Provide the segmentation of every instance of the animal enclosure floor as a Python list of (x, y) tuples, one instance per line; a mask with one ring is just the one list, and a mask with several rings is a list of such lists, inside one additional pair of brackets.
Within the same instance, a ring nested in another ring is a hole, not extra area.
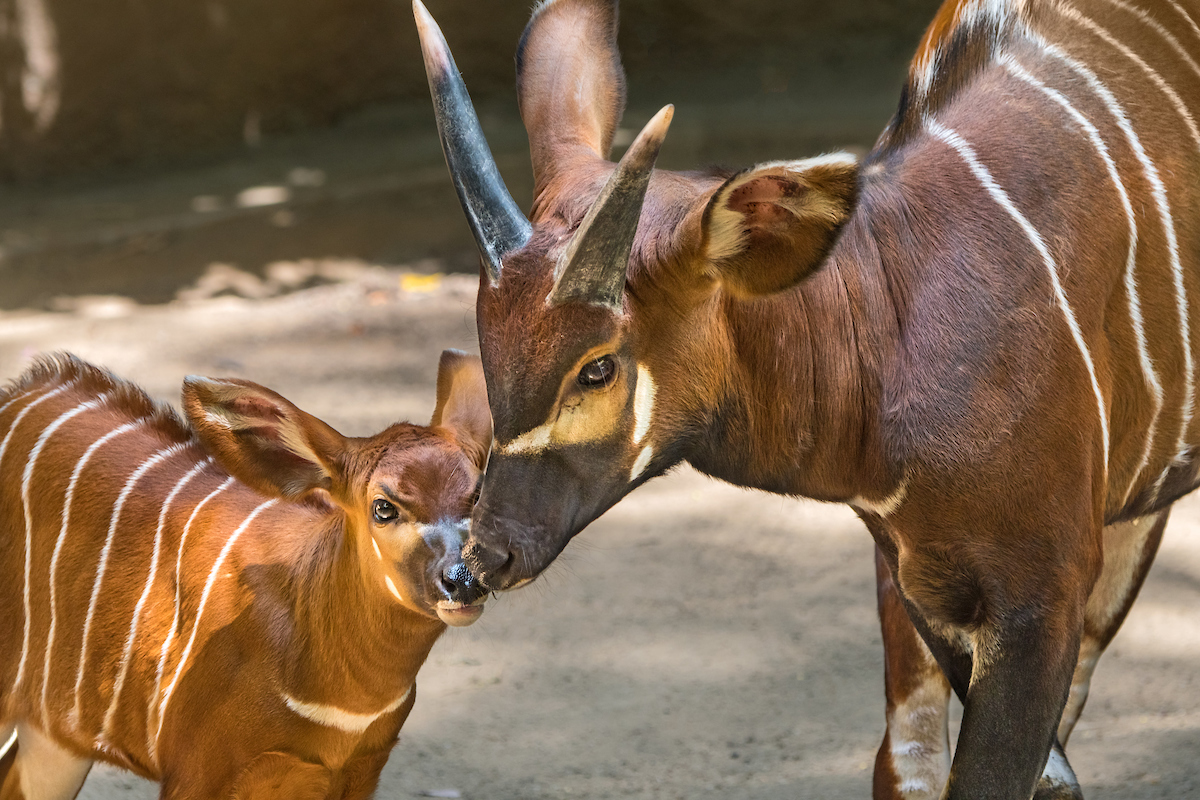
[[(458, 796), (475, 800), (639, 798), (861, 800), (870, 796), (870, 767), (883, 729), (882, 656), (875, 614), (871, 541), (859, 522), (844, 508), (739, 491), (684, 470), (638, 490), (574, 541), (553, 568), (531, 587), (495, 599), (474, 627), (446, 632), (420, 674), (417, 704), (383, 777), (378, 797)], [(176, 403), (182, 376), (192, 373), (246, 377), (264, 383), (351, 435), (371, 433), (397, 418), (426, 419), (432, 409), (437, 355), (444, 347), (474, 348), (473, 277), (428, 277), (347, 260), (324, 260), (294, 267), (320, 285), (253, 300), (236, 294), (255, 289), (233, 274), (168, 304), (145, 305), (113, 297), (75, 300), (58, 311), (0, 311), (0, 378), (17, 376), (35, 352), (66, 348), (141, 383), (159, 397)], [(1183, 800), (1200, 792), (1200, 497), (1181, 502), (1141, 599), (1096, 673), (1090, 702), (1068, 750), (1090, 800)], [(155, 786), (108, 767), (97, 767), (80, 795), (83, 800), (132, 800), (156, 796)]]

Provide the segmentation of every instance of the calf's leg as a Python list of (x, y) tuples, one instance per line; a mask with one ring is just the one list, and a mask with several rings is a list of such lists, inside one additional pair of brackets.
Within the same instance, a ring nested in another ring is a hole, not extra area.
[(73, 800), (81, 788), (93, 762), (62, 748), (37, 728), (24, 724), (17, 724), (17, 740), (10, 750), (0, 761), (0, 800)]

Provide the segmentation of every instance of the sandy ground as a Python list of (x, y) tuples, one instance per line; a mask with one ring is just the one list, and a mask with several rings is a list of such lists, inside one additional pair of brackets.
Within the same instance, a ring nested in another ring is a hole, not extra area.
[[(549, 572), (530, 588), (495, 599), (478, 625), (444, 635), (419, 677), (419, 698), (382, 780), (379, 798), (458, 797), (485, 800), (628, 798), (863, 799), (870, 795), (870, 767), (883, 727), (881, 648), (875, 614), (870, 538), (847, 509), (736, 490), (684, 469), (637, 491), (577, 539)], [(189, 373), (243, 376), (269, 385), (348, 434), (367, 434), (398, 418), (425, 419), (432, 409), (437, 355), (443, 347), (474, 347), (472, 277), (428, 277), (344, 261), (275, 267), (276, 282), (288, 278), (321, 284), (271, 297), (204, 296), (239, 283), (237, 274), (201, 286), (184, 300), (150, 306), (115, 297), (61, 301), (62, 311), (0, 311), (0, 378), (14, 377), (39, 350), (68, 349), (142, 383), (155, 395), (175, 402), (182, 377)], [(1200, 499), (1188, 498), (1178, 508), (1143, 596), (1098, 670), (1090, 703), (1068, 751), (1091, 800), (1177, 800), (1200, 795)], [(152, 798), (156, 787), (108, 767), (96, 767), (80, 796), (86, 800)]]

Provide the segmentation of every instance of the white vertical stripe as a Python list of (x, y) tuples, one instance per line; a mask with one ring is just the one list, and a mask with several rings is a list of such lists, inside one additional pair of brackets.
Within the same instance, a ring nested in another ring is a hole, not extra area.
[(1194, 18), (1189, 15), (1175, 0), (1168, 0), (1169, 4), (1186, 20), (1199, 39), (1200, 37), (1200, 25), (1198, 25)]
[(75, 380), (64, 384), (34, 400), (26, 406), (18, 413), (4, 438), (0, 443), (0, 466), (2, 466), (3, 457), (10, 442), (18, 426), (28, 412), (43, 402), (69, 389), (74, 386)]
[(31, 578), (32, 530), (33, 526), (30, 487), (34, 468), (45, 445), (51, 436), (65, 423), (79, 414), (103, 404), (109, 395), (103, 395), (99, 398), (79, 404), (72, 409), (62, 414), (44, 429), (28, 455), (22, 479), (21, 490), (25, 527), (24, 619), (24, 631), (22, 648), (17, 675), (13, 688), (14, 693), (22, 682), (28, 658), (31, 630)]
[(989, 171), (979, 160), (972, 147), (958, 134), (935, 120), (928, 120), (927, 124), (932, 135), (947, 144), (958, 153), (987, 192), (1012, 218), (1025, 233), (1040, 255), (1047, 269), (1056, 299), (1082, 357), (1097, 401), (1103, 441), (1104, 464), (1107, 471), (1109, 448), (1109, 432), (1106, 405), (1099, 385), (1091, 355), (1076, 318), (1071, 308), (1060, 280), (1056, 263), (1039, 233), (1014, 204), (1006, 192), (998, 185)]
[(114, 686), (112, 699), (101, 730), (101, 738), (107, 740), (114, 720), (119, 699), (131, 662), (141, 614), (150, 595), (156, 578), (166, 520), (172, 503), (176, 497), (191, 480), (214, 461), (210, 455), (197, 463), (178, 481), (164, 500), (157, 523), (148, 578), (133, 612), (131, 624), (117, 677)]
[(146, 421), (142, 419), (126, 423), (106, 434), (89, 446), (77, 463), (71, 475), (65, 495), (60, 531), (52, 556), (49, 573), (49, 603), (50, 619), (45, 656), (41, 699), (42, 717), (48, 731), (51, 719), (48, 712), (48, 688), (57, 619), (56, 613), (57, 609), (56, 589), (58, 564), (64, 545), (70, 521), (71, 507), (75, 491), (83, 469), (98, 449), (111, 440), (134, 429)]
[(1117, 39), (1107, 30), (1077, 10), (1068, 6), (1055, 6), (1059, 13), (1085, 27), (1136, 64), (1167, 97), (1175, 107), (1197, 146), (1200, 147), (1200, 129), (1178, 93), (1151, 67), (1129, 47)]
[(1129, 301), (1131, 320), (1141, 369), (1150, 390), (1154, 411), (1146, 432), (1142, 457), (1123, 495), (1122, 506), (1126, 503), (1134, 485), (1150, 458), (1159, 416), (1164, 402), (1162, 386), (1149, 353), (1135, 272), (1138, 246), (1138, 233), (1135, 213), (1114, 161), (1098, 130), (1063, 94), (1041, 82), (1026, 70), (1010, 55), (1006, 54), (999, 61), (1015, 77), (1038, 89), (1064, 109), (1084, 130), (1103, 161), (1118, 193), (1128, 222), (1130, 239), (1124, 277), (1125, 288)]
[(183, 528), (179, 541), (175, 573), (176, 587), (174, 614), (162, 647), (156, 671), (155, 690), (148, 709), (147, 730), (151, 727), (150, 723), (156, 710), (159, 715), (155, 725), (156, 735), (148, 738), (148, 751), (153, 761), (157, 762), (157, 735), (161, 730), (162, 718), (162, 708), (159, 704), (166, 663), (175, 632), (180, 623), (181, 609), (182, 570), (184, 548), (191, 526), (201, 510), (212, 500), (234, 483), (234, 477), (229, 477), (201, 500), (192, 511)]
[(1200, 67), (1197, 63), (1174, 36), (1162, 25), (1143, 10), (1132, 6), (1122, 0), (1106, 0), (1111, 4), (1135, 16), (1164, 39), (1198, 76), (1200, 76)]
[[(1178, 240), (1165, 186), (1156, 166), (1148, 155), (1139, 137), (1134, 130), (1121, 104), (1113, 94), (1090, 69), (1057, 46), (1044, 41), (1038, 41), (1045, 52), (1058, 59), (1083, 79), (1105, 104), (1128, 140), (1142, 166), (1146, 177), (1151, 186), (1151, 193), (1164, 228), (1164, 233), (1167, 243), (1169, 264), (1175, 280), (1177, 307), (1182, 306), (1181, 315), (1184, 341), (1190, 342), (1190, 329), (1187, 313), (1186, 296), (1181, 293), (1183, 269), (1180, 261)], [(1192, 362), (1190, 348), (1185, 347), (1185, 363), (1188, 367), (1186, 379), (1186, 395), (1189, 409), (1193, 382), (1191, 367)], [(1168, 467), (1178, 455), (1180, 447), (1176, 446), (1176, 453), (1169, 457)], [(1165, 469), (1157, 480), (1158, 487), (1167, 474)]]
[(175, 444), (159, 450), (152, 455), (131, 474), (118, 496), (112, 512), (106, 540), (100, 554), (99, 562), (88, 609), (85, 619), (74, 693), (74, 705), (71, 716), (77, 726), (80, 722), (82, 710), (81, 695), (87, 657), (90, 632), (109, 558), (123, 507), (136, 485), (149, 470), (166, 459), (182, 451), (188, 445), (184, 444)]
[[(1181, 428), (1173, 459), (1177, 461), (1185, 456), (1186, 435), (1194, 413), (1194, 361), (1191, 347), (1190, 324), (1188, 317), (1189, 309), (1182, 269), (1174, 271), (1173, 277), (1178, 311), (1180, 318), (1181, 339), (1185, 370), (1184, 380), (1185, 384)], [(1167, 84), (1165, 80), (1128, 47), (1116, 39), (1106, 30), (1073, 8), (1067, 7), (1056, 7), (1064, 16), (1076, 21), (1103, 39), (1140, 67), (1170, 100), (1185, 123), (1198, 149), (1200, 149), (1200, 130), (1179, 95)], [(1166, 476), (1165, 471), (1159, 479), (1159, 487)]]
[(4, 405), (0, 406), (0, 415), (2, 415), (13, 405), (19, 401), (28, 397), (34, 393), (31, 391), (27, 391), (10, 398)]
[[(19, 685), (23, 677), (23, 671), (27, 653), (31, 622), (30, 595), (31, 550), (30, 535), (27, 529), (25, 541), (23, 601), (24, 599), (24, 644), (22, 650), (21, 663), (14, 689)], [(14, 419), (11, 427), (0, 444), (0, 471), (2, 471), (2, 463), (5, 452), (12, 438), (24, 417), (34, 408), (43, 402), (69, 389), (74, 385), (75, 381), (71, 381), (35, 399), (21, 410)]]
[(159, 731), (174, 689), (186, 669), (186, 663), (196, 639), (202, 620), (204, 609), (223, 564), (234, 544), (259, 514), (279, 502), (277, 499), (271, 499), (257, 506), (231, 535), (220, 552), (210, 572), (203, 590), (189, 641), (185, 647), (171, 683), (165, 692), (159, 714)]

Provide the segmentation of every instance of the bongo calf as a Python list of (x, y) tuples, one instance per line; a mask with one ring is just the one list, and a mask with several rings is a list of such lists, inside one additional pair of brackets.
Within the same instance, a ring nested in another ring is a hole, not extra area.
[(370, 438), (346, 438), (277, 394), (248, 381), (188, 377), (182, 390), (187, 423), (135, 386), (68, 355), (43, 359), (0, 395), (0, 748), (0, 799), (69, 800), (77, 794), (93, 761), (109, 762), (161, 783), (161, 798), (362, 798), (370, 795), (414, 701), (416, 673), (446, 625), (467, 625), (479, 617), (485, 595), (461, 563), (460, 548), (492, 433), (479, 359), (448, 351), (441, 358), (436, 409), (429, 428), (401, 422)]

